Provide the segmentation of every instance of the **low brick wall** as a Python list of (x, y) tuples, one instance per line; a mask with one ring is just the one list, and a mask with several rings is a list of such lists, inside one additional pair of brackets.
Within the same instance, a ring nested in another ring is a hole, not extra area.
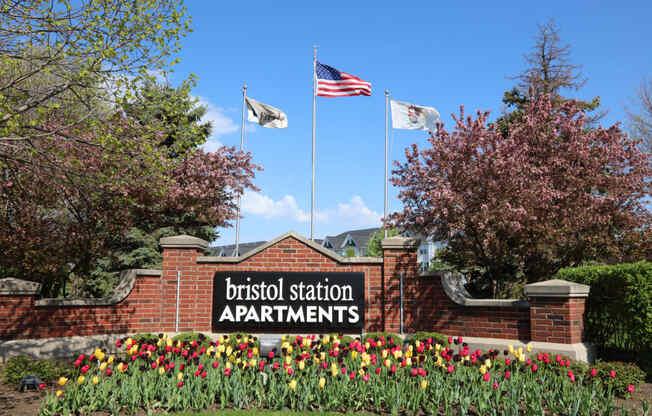
[[(213, 280), (216, 271), (307, 272), (360, 272), (365, 274), (365, 332), (378, 331), (399, 332), (401, 328), (401, 275), (403, 283), (403, 328), (405, 332), (432, 331), (454, 335), (553, 342), (570, 344), (580, 342), (583, 328), (584, 299), (588, 294), (588, 287), (557, 281), (551, 285), (544, 282), (526, 286), (529, 302), (510, 300), (497, 301), (471, 299), (462, 287), (454, 287), (451, 276), (443, 274), (419, 274), (417, 260), (417, 241), (398, 237), (383, 240), (383, 258), (344, 258), (291, 231), (240, 257), (204, 257), (208, 243), (195, 237), (181, 236), (160, 239), (164, 258), (162, 270), (132, 270), (124, 275), (118, 288), (109, 298), (97, 300), (37, 300), (38, 291), (32, 283), (6, 279), (0, 280), (0, 336), (1, 340), (141, 332), (212, 331), (213, 299)], [(177, 292), (177, 279), (179, 279), (179, 311), (176, 310)]]

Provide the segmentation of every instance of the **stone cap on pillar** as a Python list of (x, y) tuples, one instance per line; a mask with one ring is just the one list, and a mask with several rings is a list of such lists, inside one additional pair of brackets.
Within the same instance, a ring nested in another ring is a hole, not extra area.
[(8, 296), (15, 295), (37, 295), (40, 293), (41, 285), (40, 283), (33, 282), (15, 278), (11, 277), (0, 279), (0, 295)]
[(192, 248), (199, 249), (204, 251), (208, 249), (209, 243), (203, 239), (187, 235), (177, 235), (179, 236), (165, 237), (161, 238), (159, 243), (162, 248), (183, 248), (188, 249)]
[(420, 244), (420, 240), (415, 238), (395, 236), (396, 237), (392, 237), (386, 238), (381, 241), (381, 247), (384, 249), (413, 249), (417, 248)]
[(558, 279), (549, 280), (525, 285), (524, 290), (526, 296), (531, 297), (588, 297), (590, 289), (590, 286)]

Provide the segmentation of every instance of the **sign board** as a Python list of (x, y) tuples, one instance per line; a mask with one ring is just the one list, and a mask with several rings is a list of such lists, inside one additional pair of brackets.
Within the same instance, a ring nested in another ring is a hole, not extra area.
[(228, 330), (334, 330), (361, 330), (364, 326), (364, 273), (358, 272), (289, 272), (217, 271), (214, 278), (213, 328)]

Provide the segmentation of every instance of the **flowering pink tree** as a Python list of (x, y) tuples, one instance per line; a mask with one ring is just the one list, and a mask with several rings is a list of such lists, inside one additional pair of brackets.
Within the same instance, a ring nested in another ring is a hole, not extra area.
[(138, 226), (140, 221), (149, 221), (154, 224), (172, 212), (191, 212), (211, 226), (227, 226), (236, 216), (236, 201), (246, 188), (256, 189), (251, 182), (258, 167), (252, 163), (250, 154), (223, 147), (214, 153), (206, 153), (201, 150), (191, 151), (177, 158), (167, 158), (167, 149), (158, 145), (160, 139), (150, 126), (143, 127), (129, 118), (118, 115), (99, 125), (87, 125), (72, 131), (57, 121), (51, 121), (49, 127), (59, 133), (30, 141), (30, 146), (17, 146), (0, 171), (0, 253), (0, 266), (36, 280), (64, 277), (71, 273), (86, 276), (94, 260), (114, 247), (131, 227)]
[(557, 269), (591, 259), (601, 259), (640, 254), (640, 249), (649, 249), (650, 213), (640, 202), (650, 191), (649, 154), (644, 154), (618, 127), (586, 129), (584, 115), (572, 101), (555, 109), (546, 95), (528, 103), (522, 119), (515, 122), (507, 138), (502, 137), (494, 124), (487, 123), (488, 113), (479, 113), (475, 119), (465, 116), (462, 108), (453, 133), (442, 128), (430, 138), (431, 147), (423, 150), (414, 145), (406, 150), (406, 163), (398, 164), (391, 181), (401, 189), (399, 197), (404, 204), (403, 210), (391, 218), (392, 225), (412, 229), (444, 239), (449, 245), (442, 253), (442, 259), (461, 270), (472, 271), (472, 275), (492, 283), (494, 296), (501, 288), (501, 282), (524, 280), (532, 281), (551, 276)]

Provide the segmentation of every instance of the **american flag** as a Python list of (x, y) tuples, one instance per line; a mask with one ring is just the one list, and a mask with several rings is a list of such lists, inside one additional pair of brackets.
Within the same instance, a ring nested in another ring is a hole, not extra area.
[(317, 90), (317, 95), (323, 97), (356, 96), (361, 95), (371, 96), (371, 83), (349, 74), (339, 71), (332, 67), (316, 62)]

